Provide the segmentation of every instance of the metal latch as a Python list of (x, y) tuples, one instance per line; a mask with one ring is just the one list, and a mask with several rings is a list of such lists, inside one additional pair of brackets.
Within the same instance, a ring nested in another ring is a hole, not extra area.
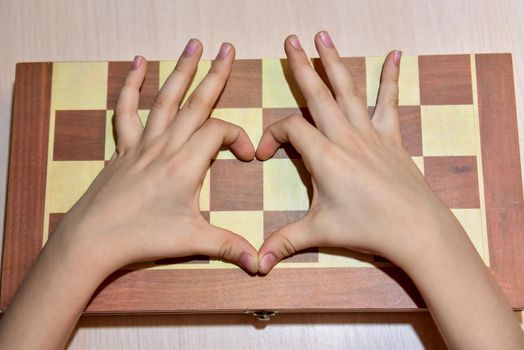
[(250, 310), (252, 311), (247, 311), (245, 312), (251, 314), (254, 316), (260, 321), (268, 322), (270, 319), (272, 317), (278, 313), (279, 313), (279, 311), (259, 310)]

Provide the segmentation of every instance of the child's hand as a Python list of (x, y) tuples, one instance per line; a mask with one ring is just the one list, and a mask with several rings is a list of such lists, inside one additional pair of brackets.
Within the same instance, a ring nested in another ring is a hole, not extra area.
[(96, 256), (95, 260), (107, 262), (113, 270), (132, 262), (199, 254), (218, 257), (236, 263), (251, 272), (257, 272), (257, 252), (244, 238), (226, 230), (210, 225), (201, 215), (199, 209), (199, 195), (201, 186), (211, 158), (222, 145), (228, 145), (239, 159), (248, 161), (254, 159), (254, 149), (245, 131), (238, 126), (216, 119), (208, 119), (212, 107), (216, 101), (229, 75), (235, 54), (233, 45), (224, 43), (207, 76), (179, 110), (185, 92), (190, 83), (203, 49), (199, 41), (190, 40), (173, 72), (157, 95), (145, 128), (141, 124), (137, 111), (140, 87), (146, 74), (147, 64), (145, 59), (137, 56), (127, 77), (116, 106), (114, 122), (117, 142), (115, 154), (84, 195), (65, 217), (52, 238), (66, 240), (89, 256)]
[(309, 211), (304, 218), (279, 229), (267, 239), (259, 251), (259, 271), (266, 274), (279, 260), (300, 250), (312, 247), (341, 247), (376, 253), (398, 262), (400, 256), (418, 250), (431, 233), (428, 227), (441, 226), (443, 220), (458, 225), (447, 208), (430, 190), (423, 176), (402, 145), (399, 124), (398, 97), (398, 82), (401, 53), (395, 50), (387, 56), (383, 68), (377, 104), (373, 117), (369, 117), (367, 107), (347, 70), (341, 60), (327, 33), (321, 32), (314, 40), (327, 75), (335, 93), (334, 97), (310, 64), (296, 36), (287, 37), (285, 49), (294, 76), (304, 96), (317, 128), (299, 116), (292, 116), (271, 125), (265, 130), (256, 153), (257, 159), (266, 160), (272, 156), (281, 143), (290, 142), (301, 155), (312, 178), (313, 196)]

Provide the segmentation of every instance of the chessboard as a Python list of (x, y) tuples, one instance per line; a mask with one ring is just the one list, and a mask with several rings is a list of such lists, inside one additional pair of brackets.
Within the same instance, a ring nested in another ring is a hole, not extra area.
[[(497, 280), (514, 308), (524, 308), (524, 211), (511, 54), (447, 55), (406, 56), (402, 58), (399, 85), (400, 122), (404, 146), (434, 191), (448, 206), (463, 226), (476, 249)], [(128, 62), (44, 62), (17, 64), (13, 113), (6, 230), (5, 234), (0, 308), (5, 309), (16, 288), (61, 219), (86, 190), (114, 153), (115, 146), (111, 121), (117, 97), (132, 63)], [(109, 277), (97, 290), (85, 313), (199, 312), (263, 310), (283, 311), (384, 309), (391, 310), (425, 308), (424, 302), (405, 273), (384, 258), (347, 250), (319, 247), (302, 251), (282, 261), (266, 276), (250, 276), (233, 264), (204, 256), (165, 259), (126, 266)], [(237, 160), (229, 150), (220, 150), (211, 162), (200, 193), (201, 213), (211, 224), (229, 229), (243, 236), (256, 248), (277, 228), (302, 217), (308, 211), (311, 191), (310, 178), (298, 153), (289, 145), (283, 145), (271, 160), (244, 162)], [(268, 125), (291, 114), (301, 114), (312, 123), (305, 101), (292, 77), (286, 59), (250, 59), (235, 61), (229, 80), (210, 116), (237, 124), (244, 128), (255, 146)], [(374, 109), (384, 57), (347, 57), (342, 60), (351, 73), (371, 113)], [(175, 66), (176, 61), (150, 61), (146, 78), (140, 93), (139, 116), (145, 125), (155, 95)], [(199, 64), (187, 97), (209, 70), (211, 61), (203, 60)], [(319, 58), (310, 61), (325, 82), (329, 84)]]

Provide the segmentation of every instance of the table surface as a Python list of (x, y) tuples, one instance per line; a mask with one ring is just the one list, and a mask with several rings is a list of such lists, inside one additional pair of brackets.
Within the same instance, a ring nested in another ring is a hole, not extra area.
[[(360, 1), (319, 1), (309, 0), (289, 1), (219, 0), (147, 1), (129, 0), (115, 1), (60, 1), (0, 0), (0, 22), (3, 26), (0, 36), (0, 141), (0, 223), (3, 228), (10, 124), (15, 63), (22, 61), (113, 60), (130, 60), (138, 53), (150, 59), (176, 59), (190, 37), (200, 38), (206, 47), (202, 58), (213, 58), (222, 41), (229, 41), (236, 45), (238, 58), (284, 57), (283, 40), (290, 33), (298, 34), (308, 55), (316, 55), (312, 38), (317, 31), (324, 29), (329, 31), (343, 56), (383, 55), (392, 49), (401, 49), (407, 55), (485, 52), (511, 52), (513, 56), (519, 129), (523, 130), (523, 100), (524, 47), (521, 43), (524, 32), (519, 20), (524, 17), (524, 2), (518, 0), (494, 1), (428, 0)], [(299, 348), (303, 349), (359, 347), (370, 348), (442, 348), (443, 342), (428, 312), (410, 313), (287, 314), (277, 316), (269, 323), (262, 323), (247, 315), (186, 315), (86, 317), (81, 319), (69, 344), (70, 348), (170, 348), (179, 347), (204, 349), (211, 348)], [(523, 313), (515, 313), (516, 317), (522, 322)], [(520, 136), (521, 150), (524, 143), (522, 130)]]

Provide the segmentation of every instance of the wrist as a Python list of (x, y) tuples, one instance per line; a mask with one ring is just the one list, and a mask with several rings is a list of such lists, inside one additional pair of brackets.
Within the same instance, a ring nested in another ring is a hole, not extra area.
[(99, 284), (109, 275), (120, 267), (117, 254), (111, 254), (112, 250), (106, 240), (98, 239), (93, 235), (83, 233), (78, 229), (72, 229), (62, 224), (55, 232), (46, 244), (46, 249), (50, 251), (49, 253), (61, 258), (57, 259), (58, 264), (67, 264), (70, 268), (78, 273), (82, 274), (94, 282)]
[(417, 218), (417, 224), (413, 226), (409, 232), (405, 232), (405, 237), (399, 240), (391, 247), (391, 251), (387, 257), (393, 262), (409, 274), (418, 272), (427, 273), (429, 266), (435, 267), (436, 264), (443, 259), (460, 259), (461, 255), (468, 253), (476, 255), (476, 252), (466, 233), (460, 223), (449, 209), (443, 205), (438, 204), (430, 210), (427, 210)]

